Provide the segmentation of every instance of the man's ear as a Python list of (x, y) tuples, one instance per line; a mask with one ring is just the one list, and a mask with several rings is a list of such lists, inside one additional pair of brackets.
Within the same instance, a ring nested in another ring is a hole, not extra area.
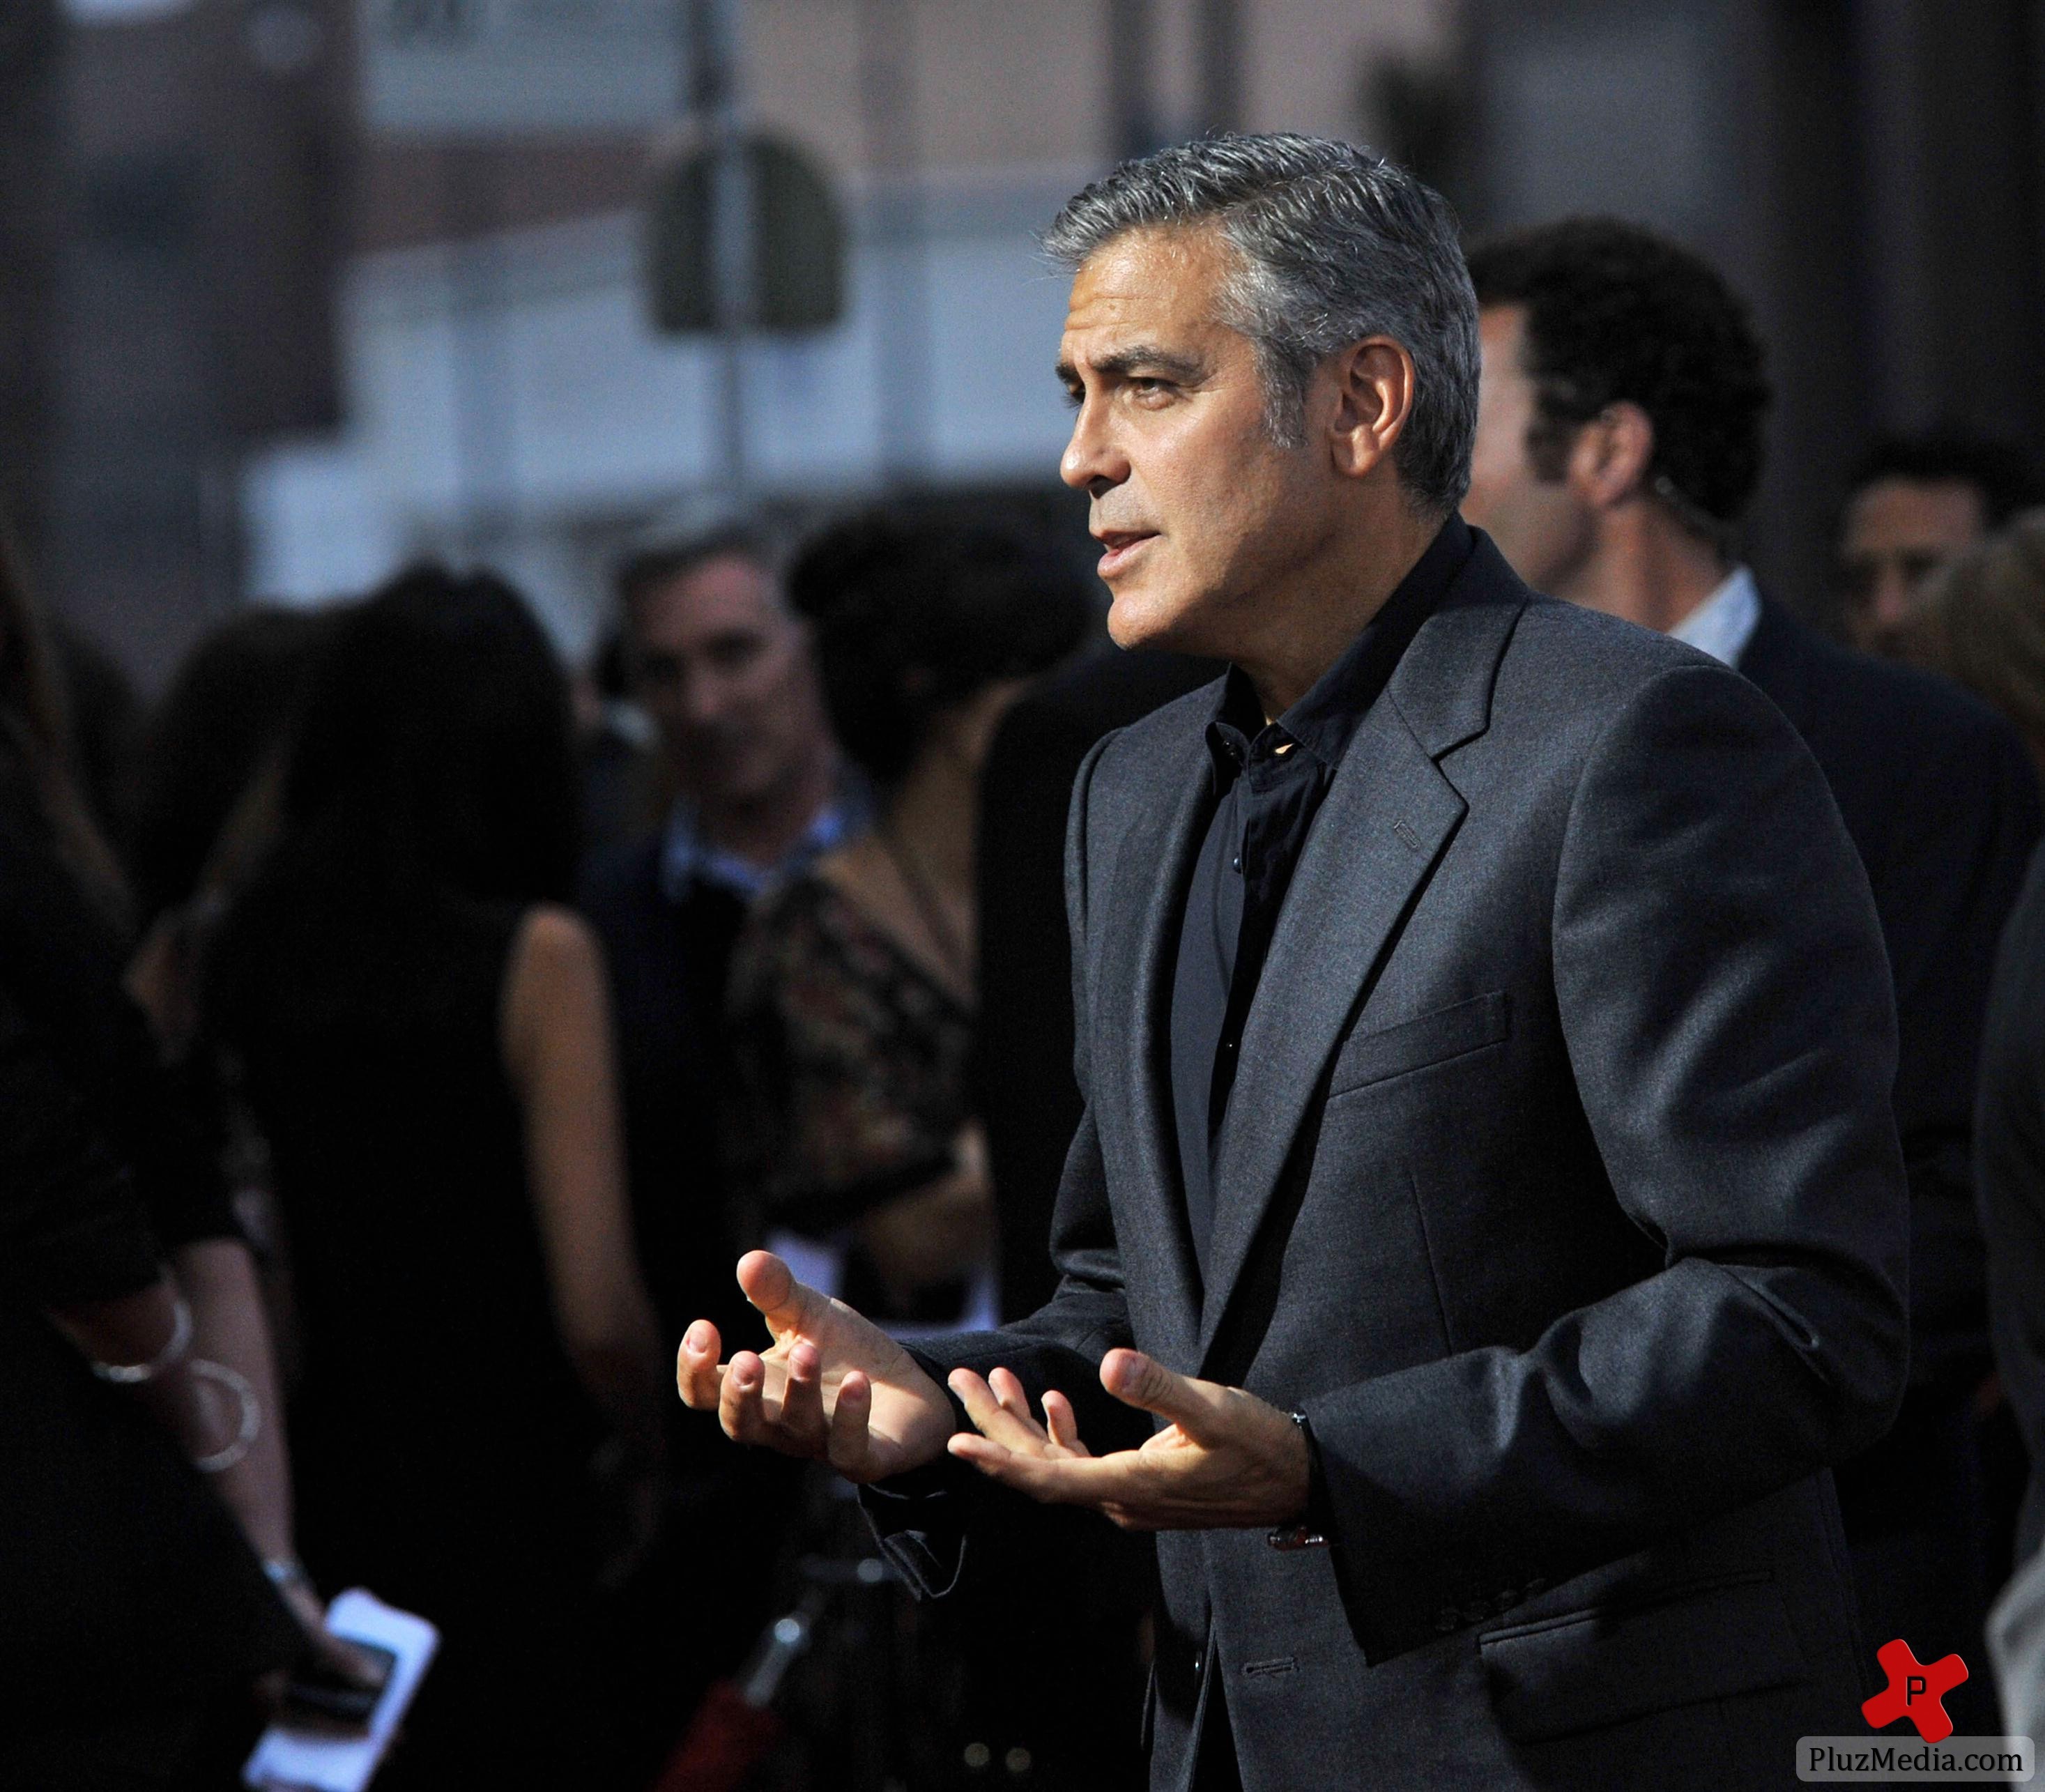
[(1363, 477), (1386, 460), (1410, 419), (1417, 386), (1412, 356), (1402, 345), (1385, 337), (1365, 339), (1342, 352), (1332, 364), (1335, 399), (1328, 434), (1337, 471), (1347, 477)]
[(1580, 430), (1568, 461), (1567, 480), (1581, 499), (1597, 511), (1611, 509), (1645, 491), (1655, 446), (1654, 426), (1643, 408), (1623, 400), (1611, 405)]

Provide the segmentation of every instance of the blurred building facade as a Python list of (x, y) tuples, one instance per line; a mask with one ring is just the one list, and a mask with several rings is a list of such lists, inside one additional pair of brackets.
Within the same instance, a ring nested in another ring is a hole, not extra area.
[[(1061, 198), (1117, 156), (1212, 127), (1293, 128), (1373, 141), (1449, 190), (1475, 231), (1599, 209), (1658, 224), (1719, 259), (1751, 299), (1774, 351), (1773, 453), (1749, 545), (1762, 575), (1800, 608), (1824, 611), (1827, 534), (1843, 469), (1874, 433), (1953, 420), (2045, 438), (2039, 332), (2045, 223), (2038, 100), (2045, 66), (2035, 0), (1039, 0), (1009, 7), (949, 0), (736, 0), (745, 113), (830, 171), (849, 225), (847, 310), (829, 330), (751, 340), (742, 355), (744, 484), (758, 499), (797, 509), (903, 487), (1051, 491), (1066, 422), (1051, 364), (1064, 297), (1033, 240)], [(714, 341), (657, 334), (645, 292), (642, 212), (655, 174), (687, 131), (686, 71), (676, 59), (672, 120), (641, 129), (457, 137), (370, 129), (356, 56), (368, 0), (71, 0), (148, 14), (55, 29), (54, 0), (20, 0), (0, 37), (0, 233), (29, 249), (0, 273), (12, 479), (51, 589), (71, 614), (152, 682), (208, 618), (254, 596), (310, 601), (360, 587), (418, 552), (492, 558), (522, 580), (572, 652), (600, 627), (610, 556), (647, 526), (711, 514), (733, 496)]]
[(43, 577), (71, 620), (111, 648), (146, 684), (157, 682), (198, 631), (239, 601), (245, 586), (239, 488), (245, 460), (279, 433), (337, 426), (340, 418), (333, 298), (348, 229), (348, 13), (344, 0), (212, 0), (99, 24), (75, 18), (65, 35), (60, 117), (61, 233), (44, 333), (52, 370)]
[[(1443, 52), (1449, 10), (1431, 0), (1358, 9), (1304, 0), (1035, 0), (1027, 7), (961, 6), (953, 0), (744, 0), (739, 75), (750, 123), (800, 145), (834, 176), (849, 223), (848, 306), (838, 326), (809, 335), (754, 337), (743, 352), (745, 484), (753, 501), (811, 507), (887, 488), (1050, 491), (1069, 422), (1052, 377), (1065, 291), (1035, 252), (1034, 237), (1066, 196), (1123, 152), (1252, 117), (1354, 135), (1358, 69), (1378, 53)], [(716, 343), (656, 334), (645, 292), (643, 202), (669, 144), (657, 134), (506, 145), (372, 136), (364, 140), (359, 241), (341, 299), (349, 423), (339, 435), (283, 445), (250, 464), (245, 487), (253, 590), (295, 599), (356, 586), (408, 552), (477, 553), (513, 570), (571, 651), (583, 648), (604, 611), (606, 569), (621, 541), (653, 524), (682, 527), (731, 502), (734, 466), (720, 425)]]

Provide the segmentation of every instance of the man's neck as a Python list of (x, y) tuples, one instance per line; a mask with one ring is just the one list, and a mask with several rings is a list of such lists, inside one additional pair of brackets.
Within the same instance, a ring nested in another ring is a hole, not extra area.
[(695, 813), (698, 834), (706, 844), (765, 870), (772, 869), (788, 856), (838, 792), (835, 755), (826, 749), (806, 759), (783, 784), (765, 796), (749, 802), (724, 804), (699, 800)]
[(1401, 502), (1378, 511), (1374, 526), (1361, 540), (1345, 542), (1320, 557), (1320, 572), (1306, 573), (1287, 592), (1263, 601), (1256, 638), (1228, 655), (1252, 682), (1268, 720), (1274, 720), (1306, 694), (1382, 608), (1438, 535), (1446, 519), (1418, 516)]
[(1732, 569), (1720, 550), (1644, 503), (1638, 514), (1617, 513), (1604, 519), (1589, 554), (1571, 572), (1557, 580), (1554, 595), (1665, 634), (1673, 629), (1712, 595)]

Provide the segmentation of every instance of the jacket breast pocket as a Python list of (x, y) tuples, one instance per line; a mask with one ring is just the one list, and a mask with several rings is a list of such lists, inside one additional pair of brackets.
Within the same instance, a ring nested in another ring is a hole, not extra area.
[(1773, 1577), (1762, 1571), (1670, 1590), (1662, 1600), (1631, 1607), (1596, 1609), (1481, 1635), (1479, 1645), (1495, 1710), (1505, 1735), (1520, 1744), (1550, 1740), (1689, 1704), (1759, 1693), (1801, 1682), (1808, 1671)]
[(1507, 1039), (1510, 1031), (1510, 999), (1503, 991), (1481, 995), (1389, 1026), (1352, 1035), (1338, 1052), (1327, 1093), (1328, 1100), (1471, 1053)]

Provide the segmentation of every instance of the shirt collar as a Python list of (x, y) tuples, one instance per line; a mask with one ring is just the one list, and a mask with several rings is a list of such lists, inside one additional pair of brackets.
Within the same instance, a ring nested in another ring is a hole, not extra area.
[(1743, 565), (1737, 566), (1706, 599), (1669, 631), (1672, 637), (1712, 656), (1727, 665), (1736, 668), (1759, 622), (1761, 609), (1759, 592), (1750, 568)]
[(776, 863), (764, 866), (703, 838), (695, 804), (679, 798), (670, 812), (661, 839), (658, 871), (661, 892), (671, 904), (685, 901), (693, 884), (703, 884), (728, 892), (750, 904), (770, 883), (799, 873), (820, 857), (861, 830), (871, 817), (871, 797), (863, 779), (849, 768), (841, 771), (838, 788), (830, 802), (816, 813), (796, 842)]
[(1253, 685), (1240, 669), (1231, 665), (1209, 732), (1209, 744), (1219, 762), (1224, 753), (1238, 767), (1247, 755), (1290, 741), (1326, 767), (1339, 764), (1357, 728), (1386, 685), (1411, 638), (1438, 603), (1474, 550), (1475, 536), (1460, 515), (1453, 513), (1384, 605), (1313, 686), (1276, 721), (1267, 726)]

